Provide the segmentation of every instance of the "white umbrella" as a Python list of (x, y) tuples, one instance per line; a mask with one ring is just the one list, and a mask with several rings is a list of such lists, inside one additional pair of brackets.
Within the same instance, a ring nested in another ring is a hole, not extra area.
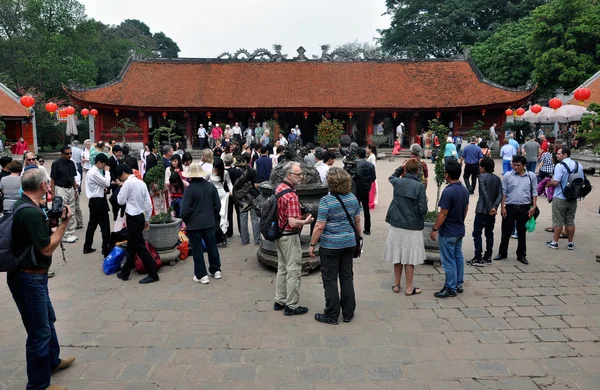
[(532, 110), (527, 110), (524, 115), (520, 117), (516, 117), (515, 119), (521, 121), (526, 121), (532, 123), (548, 123), (553, 121), (549, 120), (549, 116), (555, 111), (548, 107), (542, 107), (542, 111), (537, 114), (530, 111)]
[(68, 118), (66, 128), (66, 135), (70, 136), (74, 136), (78, 135), (78, 131), (76, 123), (76, 120), (74, 115), (70, 115)]
[(567, 104), (567, 105), (562, 106), (552, 113), (549, 117), (550, 121), (557, 121), (561, 123), (565, 123), (577, 121), (581, 120), (582, 116), (587, 110), (587, 108), (583, 106)]

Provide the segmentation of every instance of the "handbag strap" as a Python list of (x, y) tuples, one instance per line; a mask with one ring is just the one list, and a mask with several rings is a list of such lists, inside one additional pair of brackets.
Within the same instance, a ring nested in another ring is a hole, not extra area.
[(359, 237), (357, 231), (356, 232), (356, 227), (342, 200), (337, 194), (332, 194), (338, 201), (342, 207), (346, 215), (349, 222), (353, 229), (355, 234), (355, 238), (357, 242), (359, 241)]

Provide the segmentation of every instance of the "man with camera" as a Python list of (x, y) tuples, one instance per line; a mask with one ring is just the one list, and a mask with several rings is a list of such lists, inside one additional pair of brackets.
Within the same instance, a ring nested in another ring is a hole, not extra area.
[[(71, 159), (72, 151), (69, 146), (64, 146), (61, 150), (61, 158), (52, 163), (50, 176), (51, 178), (51, 189), (52, 197), (58, 196), (62, 198), (64, 203), (71, 209), (75, 210), (75, 200), (77, 185), (75, 179), (77, 172), (75, 164)], [(67, 224), (66, 232), (63, 238), (63, 242), (74, 243), (79, 238), (74, 235), (76, 224), (75, 218), (68, 221), (62, 221)]]
[[(47, 211), (47, 216), (39, 206), (44, 203), (43, 198), (49, 189), (47, 172), (40, 169), (31, 169), (23, 173), (21, 180), (23, 195), (15, 204), (15, 210), (22, 204), (28, 205), (15, 213), (13, 223), (13, 234), (14, 254), (23, 257), (16, 270), (7, 273), (8, 286), (21, 315), (27, 334), (26, 352), (28, 383), (27, 389), (44, 389), (61, 390), (66, 388), (50, 384), (50, 377), (53, 372), (66, 368), (74, 362), (75, 358), (60, 359), (59, 355), (60, 349), (54, 325), (56, 317), (48, 292), (48, 270), (52, 262), (52, 254), (60, 244), (73, 215), (69, 206), (62, 207), (62, 198), (54, 197), (52, 210)], [(63, 221), (52, 233), (49, 222), (57, 222), (59, 217)]]

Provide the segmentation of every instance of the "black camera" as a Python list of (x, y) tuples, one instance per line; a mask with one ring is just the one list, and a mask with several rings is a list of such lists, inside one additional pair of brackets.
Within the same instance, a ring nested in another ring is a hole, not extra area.
[(63, 205), (63, 198), (59, 196), (55, 196), (53, 199), (51, 209), (47, 210), (47, 215), (50, 220), (58, 219), (62, 217), (63, 212), (65, 208)]

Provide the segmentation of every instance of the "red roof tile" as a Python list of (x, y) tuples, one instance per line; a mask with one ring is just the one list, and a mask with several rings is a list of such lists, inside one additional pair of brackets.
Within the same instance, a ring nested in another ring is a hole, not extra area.
[(7, 92), (8, 90), (4, 85), (0, 84), (0, 117), (29, 117), (30, 113), (17, 101)]
[(82, 102), (126, 107), (181, 108), (246, 108), (250, 109), (271, 108), (328, 108), (395, 108), (402, 109), (460, 107), (476, 107), (497, 104), (507, 104), (528, 98), (534, 90), (510, 90), (481, 79), (469, 60), (436, 61), (360, 62), (236, 62), (184, 59), (180, 60), (136, 60), (130, 63), (122, 73), (121, 78), (108, 85), (86, 90), (67, 90), (73, 99)]

